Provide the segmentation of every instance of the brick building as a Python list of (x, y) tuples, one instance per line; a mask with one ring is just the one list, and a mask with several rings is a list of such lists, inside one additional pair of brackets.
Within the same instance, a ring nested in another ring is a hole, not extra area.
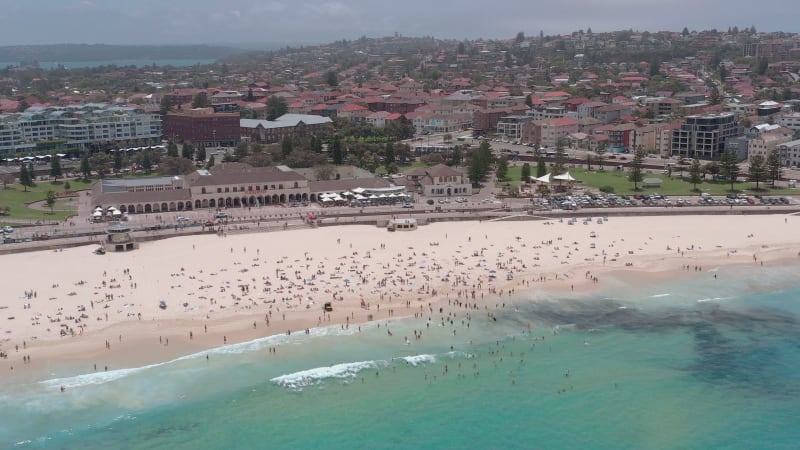
[(163, 117), (163, 132), (164, 138), (178, 142), (183, 142), (187, 141), (197, 145), (212, 147), (230, 145), (235, 145), (241, 140), (240, 125), (240, 113), (217, 113), (211, 108), (198, 108), (180, 111), (170, 112)]

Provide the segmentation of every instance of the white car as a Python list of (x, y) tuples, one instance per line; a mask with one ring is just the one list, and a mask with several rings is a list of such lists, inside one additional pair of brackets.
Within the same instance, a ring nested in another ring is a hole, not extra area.
[(10, 226), (6, 226), (3, 228), (3, 232), (8, 233), (12, 233), (14, 232), (14, 228)]

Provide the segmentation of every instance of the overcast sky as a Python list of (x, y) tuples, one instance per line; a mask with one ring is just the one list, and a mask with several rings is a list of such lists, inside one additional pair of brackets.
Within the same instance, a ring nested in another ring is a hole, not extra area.
[(754, 24), (759, 31), (798, 31), (797, 0), (490, 0), (342, 0), (0, 0), (0, 45), (70, 43), (143, 44), (232, 43), (321, 43), (346, 38), (387, 36), (396, 32), (410, 36), (433, 36), (443, 38), (510, 38), (522, 30), (526, 35), (563, 33), (590, 28), (596, 32), (631, 28), (642, 31), (680, 30), (686, 25), (690, 30), (715, 29), (723, 30), (734, 25), (744, 28)]

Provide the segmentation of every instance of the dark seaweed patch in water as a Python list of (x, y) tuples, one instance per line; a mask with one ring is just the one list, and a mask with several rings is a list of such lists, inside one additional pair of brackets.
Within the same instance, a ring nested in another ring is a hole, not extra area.
[(784, 396), (800, 395), (800, 380), (796, 375), (787, 376), (800, 357), (796, 354), (800, 345), (800, 327), (796, 316), (781, 310), (766, 308), (734, 309), (711, 303), (706, 303), (684, 308), (641, 309), (613, 300), (563, 300), (558, 302), (536, 302), (520, 305), (512, 312), (507, 310), (497, 314), (497, 319), (526, 327), (528, 323), (542, 324), (546, 326), (569, 325), (579, 330), (612, 328), (635, 332), (689, 332), (694, 338), (695, 358), (684, 368), (698, 379), (715, 384), (731, 384), (765, 394)]

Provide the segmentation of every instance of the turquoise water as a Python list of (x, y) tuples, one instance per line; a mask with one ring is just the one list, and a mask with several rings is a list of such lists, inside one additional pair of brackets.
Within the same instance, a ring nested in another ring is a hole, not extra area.
[[(547, 298), (500, 309), (491, 320), (484, 311), (461, 311), (452, 325), (433, 313), (430, 329), (421, 320), (409, 319), (342, 330), (338, 328), (314, 330), (312, 335), (277, 336), (209, 351), (160, 365), (132, 370), (70, 376), (22, 386), (4, 387), (0, 394), (0, 448), (43, 448), (212, 449), (221, 448), (571, 448), (645, 449), (654, 448), (798, 448), (800, 435), (800, 286), (795, 277), (797, 266), (750, 273), (726, 269), (713, 277), (648, 286), (617, 283), (600, 295), (578, 299)], [(414, 339), (414, 329), (424, 332), (421, 340)], [(60, 384), (69, 387), (63, 395), (57, 390)]]

